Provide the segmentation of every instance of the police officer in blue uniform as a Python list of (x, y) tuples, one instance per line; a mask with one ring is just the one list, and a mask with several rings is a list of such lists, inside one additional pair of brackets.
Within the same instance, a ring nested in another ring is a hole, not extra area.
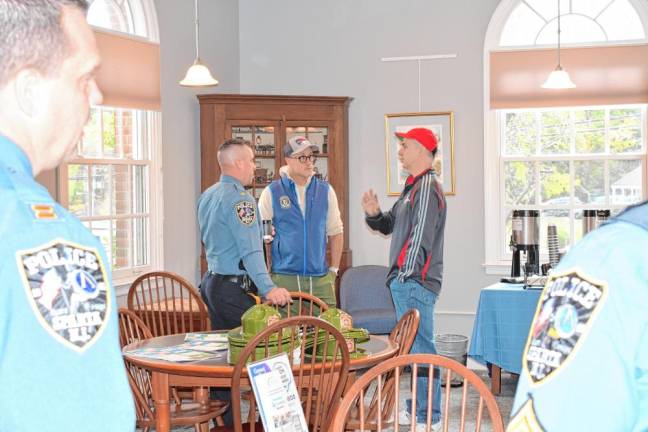
[(534, 431), (621, 431), (636, 432), (648, 430), (648, 201), (627, 209), (611, 221), (586, 235), (561, 261), (551, 276), (541, 296), (522, 359), (523, 369), (517, 389), (509, 432)]
[(208, 307), (213, 329), (229, 329), (239, 326), (242, 314), (250, 307), (256, 303), (256, 296), (262, 297), (274, 304), (283, 305), (291, 301), (289, 292), (283, 288), (276, 287), (268, 274), (264, 259), (261, 226), (255, 200), (243, 187), (252, 183), (256, 166), (252, 149), (248, 141), (235, 138), (224, 142), (220, 147), (217, 156), (222, 175), (219, 182), (208, 188), (201, 196), (198, 202), (198, 220), (208, 265), (208, 270), (204, 276), (200, 286), (201, 295)]
[(0, 0), (0, 239), (0, 422), (0, 431), (62, 431), (85, 430), (118, 432), (135, 430), (134, 405), (119, 347), (116, 303), (108, 260), (101, 244), (78, 220), (52, 198), (46, 189), (33, 180), (35, 175), (55, 167), (76, 148), (89, 114), (89, 104), (99, 104), (103, 98), (93, 77), (99, 58), (94, 36), (85, 19), (86, 3), (80, 0)]

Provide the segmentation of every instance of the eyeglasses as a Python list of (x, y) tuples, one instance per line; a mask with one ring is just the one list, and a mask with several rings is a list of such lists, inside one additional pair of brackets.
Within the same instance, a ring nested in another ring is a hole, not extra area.
[(309, 156), (304, 155), (296, 157), (293, 157), (293, 159), (298, 159), (300, 163), (304, 164), (308, 161), (315, 163), (317, 159), (317, 156), (313, 154), (311, 155), (307, 155)]

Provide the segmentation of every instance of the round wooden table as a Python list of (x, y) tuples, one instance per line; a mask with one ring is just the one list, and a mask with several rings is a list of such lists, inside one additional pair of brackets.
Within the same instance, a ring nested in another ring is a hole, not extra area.
[[(227, 363), (227, 350), (220, 351), (208, 359), (194, 362), (176, 362), (140, 357), (128, 354), (131, 350), (146, 348), (159, 348), (176, 346), (182, 344), (185, 339), (185, 334), (174, 335), (157, 337), (125, 346), (123, 350), (125, 359), (136, 365), (150, 370), (152, 374), (152, 389), (156, 415), (156, 430), (160, 432), (167, 432), (170, 428), (170, 386), (189, 387), (204, 387), (203, 392), (197, 396), (205, 399), (209, 396), (207, 387), (231, 387), (231, 382), (234, 366)], [(368, 368), (394, 356), (398, 350), (398, 344), (392, 341), (386, 336), (370, 335), (370, 339), (363, 343), (358, 344), (368, 355), (350, 360), (350, 372)], [(352, 381), (354, 374), (350, 373), (349, 376)]]

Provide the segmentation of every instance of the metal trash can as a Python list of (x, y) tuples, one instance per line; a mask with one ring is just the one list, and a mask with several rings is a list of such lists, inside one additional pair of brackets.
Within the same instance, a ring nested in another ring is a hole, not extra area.
[[(438, 354), (452, 359), (465, 366), (467, 365), (468, 337), (462, 335), (452, 334), (437, 334), (435, 337), (435, 345)], [(453, 387), (461, 386), (463, 382), (463, 379), (453, 374), (450, 384)], [(442, 370), (442, 378), (441, 385), (446, 386), (446, 379), (445, 372)]]

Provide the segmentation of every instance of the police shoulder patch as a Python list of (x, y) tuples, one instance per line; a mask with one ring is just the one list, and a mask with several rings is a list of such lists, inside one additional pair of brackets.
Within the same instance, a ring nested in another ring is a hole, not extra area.
[(545, 432), (545, 429), (541, 425), (537, 419), (533, 403), (533, 399), (530, 397), (513, 416), (505, 432)]
[(529, 377), (532, 385), (539, 385), (556, 374), (578, 350), (582, 341), (586, 338), (596, 315), (605, 301), (607, 293), (607, 285), (583, 274), (577, 270), (568, 271), (550, 276), (541, 295), (529, 335), (523, 358), (524, 371)]
[(287, 209), (291, 207), (291, 204), (290, 199), (288, 196), (284, 195), (279, 198), (279, 201), (281, 208)]
[(33, 214), (36, 219), (43, 219), (48, 220), (57, 219), (57, 215), (54, 209), (54, 206), (50, 204), (31, 204), (30, 208)]
[(16, 255), (18, 268), (28, 300), (38, 321), (55, 340), (67, 347), (78, 352), (82, 352), (91, 346), (100, 336), (110, 315), (110, 285), (107, 278), (101, 256), (96, 249), (83, 246), (61, 239), (57, 239), (32, 249), (16, 251)]
[(240, 201), (235, 204), (235, 209), (238, 220), (244, 225), (248, 226), (255, 222), (256, 218), (256, 208), (253, 202), (247, 201)]

